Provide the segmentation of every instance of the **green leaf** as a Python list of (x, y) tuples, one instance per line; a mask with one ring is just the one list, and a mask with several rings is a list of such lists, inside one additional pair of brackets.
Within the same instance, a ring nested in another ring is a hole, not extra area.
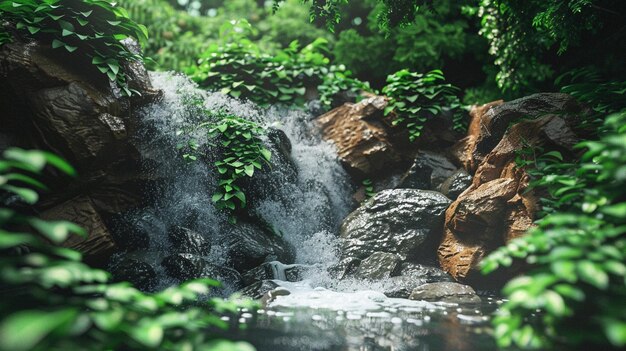
[(32, 349), (47, 336), (57, 330), (68, 328), (70, 323), (77, 317), (77, 311), (73, 309), (64, 309), (59, 311), (29, 310), (18, 312), (6, 318), (0, 326), (0, 349), (16, 351), (28, 350)]
[(160, 345), (163, 338), (164, 332), (163, 327), (159, 323), (155, 322), (146, 322), (136, 327), (131, 329), (131, 336), (138, 342), (143, 345), (147, 347), (154, 348)]
[(268, 149), (264, 148), (263, 147), (260, 151), (261, 154), (264, 159), (268, 162), (270, 161), (271, 157), (271, 153)]
[(245, 173), (250, 177), (252, 177), (254, 173), (254, 165), (250, 164), (245, 166)]
[(577, 270), (582, 280), (602, 290), (604, 290), (608, 287), (609, 279), (607, 274), (596, 264), (590, 261), (585, 260), (578, 263), (577, 266)]

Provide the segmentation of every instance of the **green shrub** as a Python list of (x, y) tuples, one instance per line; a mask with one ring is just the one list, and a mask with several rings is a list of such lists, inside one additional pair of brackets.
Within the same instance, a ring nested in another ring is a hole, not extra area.
[[(261, 137), (266, 133), (265, 129), (256, 123), (227, 113), (219, 112), (207, 114), (210, 121), (199, 124), (195, 129), (206, 130), (206, 134), (209, 144), (222, 150), (219, 160), (213, 163), (219, 175), (218, 187), (212, 196), (212, 200), (218, 209), (229, 211), (231, 222), (235, 222), (234, 212), (247, 206), (247, 199), (244, 191), (241, 186), (241, 180), (246, 177), (253, 177), (255, 170), (262, 170), (265, 164), (270, 166), (271, 152), (263, 144)], [(192, 161), (197, 161), (198, 142), (194, 139), (190, 139), (185, 143), (179, 143), (179, 149), (186, 149), (187, 152), (183, 154), (183, 158)]]
[[(145, 27), (132, 21), (125, 10), (105, 0), (15, 0), (0, 2), (0, 15), (2, 19), (12, 23), (19, 32), (25, 35), (49, 44), (55, 49), (61, 49), (71, 53), (76, 52), (89, 58), (99, 71), (106, 75), (121, 88), (123, 93), (129, 96), (133, 94), (126, 84), (126, 76), (122, 68), (125, 61), (143, 61), (142, 56), (133, 52), (123, 45), (120, 41), (127, 38), (134, 38), (143, 43), (147, 40), (147, 31)], [(9, 40), (6, 32), (0, 35), (0, 45)], [(7, 29), (0, 28), (0, 32)]]
[(608, 132), (597, 141), (582, 142), (577, 148), (586, 149), (580, 163), (562, 165), (560, 153), (552, 152), (541, 157), (534, 175), (540, 177), (531, 184), (547, 190), (548, 196), (544, 201), (544, 216), (526, 236), (513, 240), (487, 257), (482, 264), (483, 272), (489, 273), (501, 266), (509, 266), (516, 260), (523, 260), (531, 267), (527, 273), (509, 282), (503, 290), (507, 300), (494, 320), (495, 334), (501, 346), (506, 347), (512, 344), (522, 348), (547, 349), (558, 345), (573, 348), (602, 349), (623, 348), (626, 344), (626, 241), (626, 110), (606, 118), (605, 128)]
[[(86, 231), (72, 223), (61, 221), (47, 221), (23, 214), (5, 204), (20, 200), (30, 204), (37, 202), (38, 194), (33, 188), (40, 190), (46, 189), (36, 178), (46, 165), (54, 167), (66, 173), (73, 174), (73, 169), (61, 159), (47, 152), (8, 149), (0, 161), (0, 290), (3, 297), (0, 303), (0, 350), (14, 351), (31, 350), (162, 350), (211, 349), (253, 350), (248, 344), (221, 340), (214, 332), (228, 326), (215, 312), (237, 311), (235, 302), (214, 299), (202, 303), (202, 296), (208, 293), (210, 287), (220, 285), (216, 281), (205, 279), (193, 281), (153, 294), (144, 294), (126, 283), (111, 283), (108, 272), (92, 268), (82, 263), (80, 252), (58, 246), (71, 235), (86, 235)], [(250, 302), (246, 307), (255, 307)]]
[[(393, 125), (401, 125), (408, 129), (410, 141), (414, 141), (420, 136), (427, 119), (447, 111), (454, 111), (460, 109), (460, 102), (457, 96), (459, 89), (449, 84), (440, 83), (445, 80), (441, 70), (434, 70), (424, 74), (415, 73), (407, 70), (401, 70), (388, 77), (388, 83), (382, 90), (383, 94), (390, 98), (388, 105), (384, 112), (386, 116), (393, 111), (396, 116), (393, 121)], [(454, 129), (464, 130), (463, 114), (458, 113), (454, 120)]]
[(220, 30), (221, 43), (214, 43), (201, 55), (197, 66), (190, 67), (187, 72), (200, 86), (210, 90), (220, 91), (233, 97), (252, 101), (263, 106), (276, 103), (296, 105), (303, 105), (307, 89), (318, 89), (324, 102), (329, 105), (333, 94), (344, 89), (355, 90), (367, 89), (368, 85), (351, 78), (350, 73), (342, 66), (332, 66), (329, 59), (323, 54), (327, 42), (323, 39), (319, 39), (301, 49), (295, 40), (288, 47), (271, 54), (267, 53), (247, 37), (246, 33), (251, 30), (250, 24), (245, 21), (234, 23), (225, 23)]

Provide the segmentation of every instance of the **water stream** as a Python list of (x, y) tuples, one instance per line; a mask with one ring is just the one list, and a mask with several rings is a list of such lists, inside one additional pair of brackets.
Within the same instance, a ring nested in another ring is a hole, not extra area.
[[(265, 179), (272, 184), (262, 184), (253, 210), (297, 249), (295, 263), (309, 266), (299, 283), (285, 282), (285, 264), (273, 264), (275, 283), (290, 291), (289, 295), (277, 297), (257, 313), (244, 313), (238, 322), (248, 326), (234, 336), (251, 341), (259, 350), (485, 350), (496, 349), (490, 336), (489, 317), (500, 301), (485, 296), (480, 304), (456, 304), (388, 298), (381, 293), (385, 281), (375, 283), (353, 279), (336, 281), (327, 272), (327, 268), (338, 262), (338, 231), (341, 221), (354, 207), (351, 198), (354, 186), (338, 162), (332, 145), (321, 140), (314, 132), (308, 112), (275, 108), (264, 109), (226, 97), (221, 94), (201, 91), (184, 77), (167, 73), (152, 73), (151, 77), (156, 88), (164, 91), (164, 98), (141, 111), (142, 126), (134, 137), (147, 169), (160, 181), (146, 196), (146, 206), (141, 210), (126, 214), (127, 218), (141, 225), (150, 235), (150, 242), (143, 255), (157, 268), (158, 289), (174, 283), (158, 264), (168, 253), (171, 244), (166, 229), (174, 225), (189, 227), (205, 236), (213, 244), (207, 258), (216, 263), (228, 262), (221, 243), (228, 227), (226, 216), (214, 208), (210, 196), (218, 177), (207, 165), (213, 161), (210, 154), (204, 162), (186, 163), (177, 152), (177, 131), (195, 125), (203, 119), (202, 108), (213, 110), (221, 109), (284, 132), (291, 142), (291, 157), (297, 170), (295, 177), (279, 159)], [(232, 293), (236, 289), (226, 287), (225, 294)]]

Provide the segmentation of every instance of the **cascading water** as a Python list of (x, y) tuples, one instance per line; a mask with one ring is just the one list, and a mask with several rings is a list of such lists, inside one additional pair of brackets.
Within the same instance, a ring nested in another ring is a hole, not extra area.
[[(126, 232), (137, 230), (149, 235), (149, 240), (138, 255), (156, 269), (157, 290), (175, 282), (162, 267), (161, 261), (175, 250), (168, 232), (175, 226), (189, 228), (203, 236), (211, 245), (210, 251), (203, 254), (213, 264), (228, 266), (233, 261), (224, 245), (232, 229), (225, 214), (215, 209), (210, 195), (217, 184), (218, 174), (210, 166), (216, 159), (217, 153), (207, 152), (206, 159), (190, 163), (183, 160), (176, 147), (181, 140), (176, 131), (195, 126), (206, 118), (202, 110), (222, 110), (284, 132), (291, 144), (290, 157), (285, 157), (284, 149), (290, 147), (286, 141), (270, 137), (265, 141), (273, 153), (272, 169), (254, 178), (247, 190), (254, 199), (251, 211), (296, 249), (295, 262), (273, 263), (275, 283), (291, 292), (286, 296), (279, 296), (257, 315), (245, 314), (240, 322), (252, 324), (243, 337), (262, 350), (426, 350), (453, 349), (462, 344), (469, 350), (494, 348), (487, 337), (475, 338), (471, 341), (459, 342), (458, 338), (474, 337), (487, 322), (486, 311), (493, 310), (496, 301), (487, 299), (486, 308), (462, 307), (455, 304), (442, 304), (388, 298), (382, 293), (385, 283), (354, 280), (335, 281), (326, 269), (339, 261), (337, 233), (341, 222), (354, 207), (351, 198), (354, 188), (338, 161), (333, 146), (316, 136), (308, 112), (276, 108), (262, 109), (250, 103), (243, 103), (220, 94), (204, 92), (182, 76), (165, 73), (151, 73), (153, 85), (164, 92), (163, 98), (140, 111), (141, 125), (135, 136), (135, 143), (140, 151), (144, 167), (155, 183), (146, 194), (146, 205), (141, 209), (126, 214), (123, 221)], [(299, 283), (286, 283), (286, 270), (293, 263), (306, 265)], [(229, 294), (238, 289), (227, 281), (222, 294)], [(198, 141), (202, 149), (203, 138), (198, 134)], [(447, 331), (437, 332), (443, 326)]]

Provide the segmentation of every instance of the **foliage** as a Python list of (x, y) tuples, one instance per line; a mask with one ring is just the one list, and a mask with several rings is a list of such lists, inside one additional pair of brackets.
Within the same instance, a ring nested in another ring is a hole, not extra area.
[[(600, 58), (606, 62), (611, 61), (613, 56), (621, 58), (619, 31), (611, 27), (610, 22), (621, 21), (620, 7), (624, 2), (616, 1), (584, 0), (518, 1), (508, 0), (504, 1), (482, 0), (478, 13), (482, 21), (481, 34), (490, 41), (490, 53), (495, 56), (495, 64), (500, 67), (497, 79), (499, 86), (504, 89), (520, 91), (524, 89), (530, 89), (553, 75), (554, 71), (560, 68), (548, 56), (555, 55), (562, 55), (579, 47), (576, 57), (578, 61), (582, 59), (600, 64), (599, 57), (589, 57), (589, 50), (601, 49), (605, 56)], [(611, 35), (618, 44), (611, 47), (603, 39), (604, 35)], [(606, 28), (606, 33), (599, 34)]]
[(626, 161), (626, 109), (608, 117), (605, 123), (606, 133), (597, 141), (586, 141), (577, 146), (585, 151), (580, 164), (563, 164), (561, 155), (556, 152), (544, 155), (541, 161), (546, 167), (537, 170), (541, 176), (532, 186), (547, 189), (549, 195), (544, 204), (545, 215), (526, 236), (513, 240), (506, 246), (495, 251), (483, 263), (483, 271), (488, 273), (502, 266), (510, 266), (514, 260), (523, 260), (532, 267), (529, 272), (509, 282), (503, 291), (508, 299), (502, 306), (500, 314), (494, 320), (496, 336), (501, 346), (516, 345), (523, 348), (545, 349), (557, 345), (595, 349), (621, 348), (626, 345), (626, 276)]
[[(127, 96), (132, 94), (126, 83), (126, 76), (123, 70), (123, 63), (129, 61), (142, 61), (142, 56), (123, 45), (120, 41), (129, 38), (134, 38), (142, 42), (147, 40), (147, 29), (131, 20), (125, 10), (105, 0), (15, 0), (0, 2), (0, 16), (5, 20), (15, 25), (15, 29), (24, 35), (49, 43), (53, 49), (61, 49), (71, 53), (76, 51), (82, 56), (87, 56), (100, 72), (107, 75), (110, 80), (118, 85)], [(0, 35), (0, 45), (6, 42), (9, 36), (5, 33)]]
[(150, 30), (150, 35), (144, 48), (145, 55), (151, 59), (146, 61), (147, 67), (151, 69), (170, 70), (180, 71), (194, 63), (196, 58), (208, 47), (207, 34), (213, 32), (204, 18), (193, 17), (185, 12), (176, 10), (164, 0), (119, 0), (120, 5), (128, 11), (130, 18), (139, 23), (145, 24)]
[(588, 66), (568, 71), (557, 78), (555, 85), (561, 87), (561, 91), (571, 95), (580, 101), (591, 106), (598, 114), (606, 114), (626, 108), (626, 81), (612, 80), (603, 78), (597, 70)]
[[(256, 123), (227, 113), (219, 112), (209, 114), (210, 121), (199, 124), (196, 129), (206, 130), (207, 139), (212, 142), (219, 142), (211, 144), (222, 149), (220, 159), (213, 164), (220, 175), (218, 183), (218, 189), (213, 193), (212, 200), (218, 209), (230, 211), (230, 221), (235, 222), (234, 212), (247, 206), (246, 196), (241, 186), (241, 180), (246, 177), (253, 177), (255, 170), (262, 170), (265, 164), (270, 165), (271, 153), (263, 144), (261, 137), (266, 133), (265, 129)], [(198, 150), (197, 142), (192, 138), (187, 144), (191, 152), (182, 155), (186, 159), (194, 162), (197, 158), (194, 153)], [(184, 148), (185, 144), (179, 144), (179, 148)]]
[[(393, 121), (393, 125), (401, 125), (407, 128), (410, 141), (414, 141), (419, 137), (424, 126), (428, 119), (448, 111), (454, 111), (460, 108), (460, 102), (457, 96), (458, 89), (450, 84), (440, 83), (445, 80), (441, 70), (434, 70), (424, 74), (415, 73), (407, 70), (401, 70), (388, 77), (388, 83), (381, 91), (390, 99), (384, 112), (386, 116), (393, 111), (396, 117)], [(456, 119), (456, 128), (462, 128), (461, 119)]]
[(37, 176), (47, 164), (71, 175), (75, 172), (65, 161), (47, 152), (8, 149), (0, 161), (0, 193), (3, 204), (0, 208), (0, 286), (3, 298), (0, 304), (0, 350), (98, 350), (113, 349), (136, 350), (168, 350), (228, 348), (235, 350), (252, 350), (250, 345), (217, 339), (213, 330), (228, 327), (209, 307), (219, 311), (233, 308), (232, 301), (211, 300), (207, 306), (197, 302), (199, 297), (208, 293), (209, 287), (219, 285), (215, 281), (207, 279), (193, 281), (153, 294), (144, 294), (126, 283), (109, 283), (109, 273), (88, 266), (81, 262), (81, 253), (58, 246), (71, 235), (86, 235), (86, 231), (72, 223), (61, 221), (48, 221), (22, 214), (5, 204), (21, 200), (33, 205), (39, 197), (33, 189), (44, 190), (45, 186), (37, 180)]
[(345, 87), (355, 91), (361, 88), (368, 88), (366, 84), (350, 78), (350, 72), (341, 66), (331, 66), (328, 59), (322, 52), (327, 41), (319, 39), (299, 50), (299, 44), (294, 41), (287, 48), (278, 51), (273, 55), (264, 52), (258, 45), (246, 38), (245, 33), (251, 28), (248, 22), (242, 21), (236, 23), (225, 23), (220, 30), (220, 35), (226, 41), (221, 44), (216, 43), (211, 45), (198, 61), (198, 66), (190, 67), (186, 72), (204, 88), (220, 91), (236, 98), (247, 99), (262, 105), (277, 103), (290, 104), (303, 104), (307, 89), (319, 89), (324, 102), (329, 104), (333, 94)]
[(371, 179), (365, 179), (362, 181), (362, 185), (364, 188), (365, 200), (367, 200), (375, 196), (376, 194), (373, 183)]
[[(362, 11), (370, 11), (361, 25), (348, 28), (340, 32), (333, 51), (337, 63), (345, 64), (360, 79), (369, 81), (374, 87), (383, 86), (387, 76), (401, 69), (407, 69), (420, 72), (440, 68), (447, 72), (447, 78), (452, 80), (456, 85), (463, 87), (479, 84), (486, 78), (481, 69), (483, 62), (488, 61), (487, 42), (472, 28), (477, 19), (472, 15), (462, 13), (461, 8), (465, 1), (440, 0), (435, 5), (435, 11), (420, 11), (410, 23), (390, 31), (380, 31), (377, 19), (384, 10), (383, 5), (365, 7)], [(375, 1), (366, 1), (365, 5), (375, 3)]]

